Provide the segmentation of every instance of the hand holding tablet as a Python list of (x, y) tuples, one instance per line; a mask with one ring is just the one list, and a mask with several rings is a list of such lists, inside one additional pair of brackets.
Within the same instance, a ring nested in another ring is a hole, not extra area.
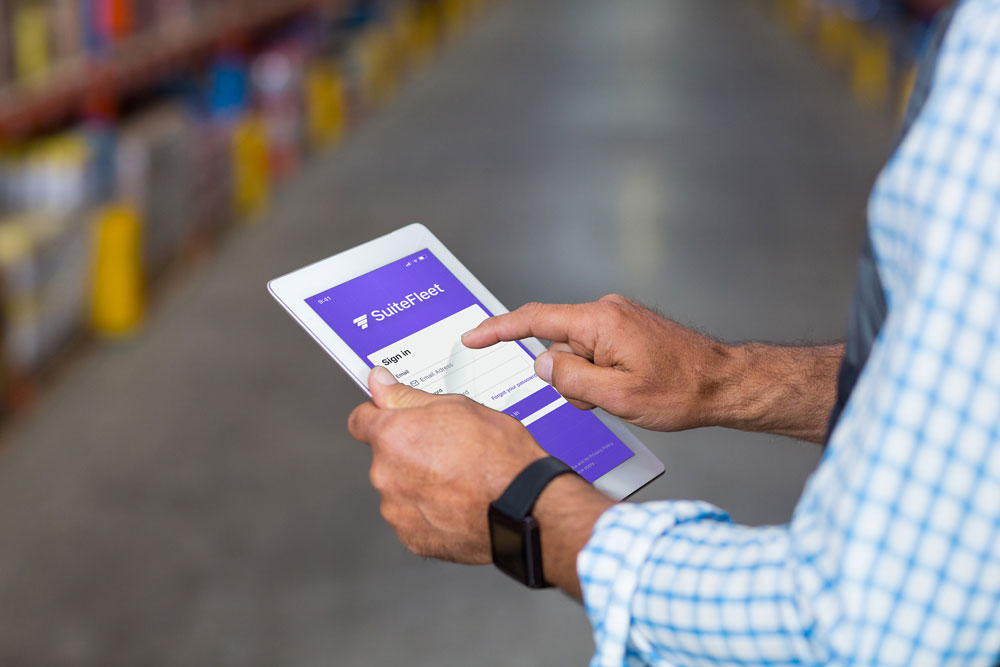
[(599, 411), (582, 411), (570, 404), (534, 372), (534, 359), (546, 350), (537, 340), (505, 341), (478, 350), (463, 345), (461, 335), (506, 309), (424, 226), (413, 225), (269, 282), (270, 292), (365, 391), (369, 370), (379, 365), (388, 368), (398, 381), (432, 394), (459, 394), (519, 420), (546, 451), (567, 463), (586, 480), (616, 499), (624, 498), (663, 472), (663, 466), (619, 421)]

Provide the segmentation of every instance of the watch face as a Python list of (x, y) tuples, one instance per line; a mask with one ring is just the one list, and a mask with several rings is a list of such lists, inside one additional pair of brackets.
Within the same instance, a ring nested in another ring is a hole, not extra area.
[(524, 526), (521, 522), (514, 521), (499, 512), (490, 511), (490, 526), (493, 557), (494, 563), (509, 575), (522, 582), (527, 582), (527, 569), (524, 545), (525, 541)]

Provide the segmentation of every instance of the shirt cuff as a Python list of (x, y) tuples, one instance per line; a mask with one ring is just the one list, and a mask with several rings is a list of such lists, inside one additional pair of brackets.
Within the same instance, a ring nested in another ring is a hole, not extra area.
[(607, 510), (596, 523), (589, 541), (577, 558), (577, 569), (587, 613), (593, 628), (596, 651), (590, 667), (619, 667), (636, 653), (648, 655), (652, 652), (641, 637), (632, 637), (633, 651), (629, 646), (632, 618), (631, 604), (637, 588), (641, 572), (658, 538), (675, 525), (703, 520), (730, 521), (727, 513), (707, 503), (684, 501), (664, 501), (642, 504), (618, 504)]

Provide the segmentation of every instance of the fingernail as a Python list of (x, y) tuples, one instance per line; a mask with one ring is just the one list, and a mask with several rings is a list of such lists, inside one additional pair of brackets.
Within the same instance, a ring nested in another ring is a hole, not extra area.
[(461, 335), (461, 339), (463, 339), (464, 340), (466, 336), (467, 336), (475, 330), (476, 329), (474, 329), (466, 332)]
[(390, 371), (384, 367), (378, 366), (373, 369), (371, 376), (372, 379), (382, 385), (392, 385), (397, 383), (396, 379)]
[(537, 376), (547, 383), (551, 384), (554, 360), (551, 354), (544, 353), (535, 359), (534, 369)]

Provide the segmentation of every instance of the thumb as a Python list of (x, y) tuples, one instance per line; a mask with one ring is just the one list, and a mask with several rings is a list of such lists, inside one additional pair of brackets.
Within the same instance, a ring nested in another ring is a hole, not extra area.
[(421, 391), (398, 382), (392, 373), (384, 367), (378, 366), (372, 369), (368, 379), (368, 385), (371, 392), (373, 401), (378, 408), (387, 409), (396, 408), (415, 407), (426, 405), (433, 401), (434, 395)]
[(612, 397), (619, 395), (618, 385), (623, 383), (625, 379), (620, 371), (614, 368), (598, 366), (586, 358), (571, 352), (555, 351), (551, 349), (538, 357), (535, 362), (536, 374), (555, 388), (563, 397), (576, 402), (598, 406), (613, 412), (611, 405)]

